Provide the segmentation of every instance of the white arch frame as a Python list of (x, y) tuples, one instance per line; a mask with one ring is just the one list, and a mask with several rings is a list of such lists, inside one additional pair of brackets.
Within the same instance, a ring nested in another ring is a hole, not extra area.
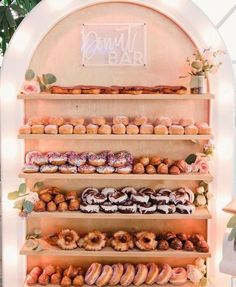
[[(201, 10), (189, 0), (147, 0), (85, 0), (81, 1), (75, 0), (43, 0), (28, 16), (22, 23), (14, 35), (4, 58), (1, 76), (1, 130), (2, 134), (1, 143), (2, 175), (2, 200), (3, 222), (2, 226), (3, 260), (3, 286), (18, 287), (23, 282), (25, 269), (24, 258), (19, 256), (19, 249), (24, 239), (24, 223), (12, 208), (12, 203), (7, 200), (7, 193), (14, 190), (19, 183), (17, 175), (23, 163), (22, 155), (24, 144), (16, 139), (19, 125), (23, 117), (23, 104), (16, 100), (16, 96), (23, 79), (24, 74), (29, 64), (33, 54), (42, 39), (53, 26), (66, 16), (75, 11), (91, 5), (108, 2), (120, 2), (138, 4), (159, 11), (177, 23), (192, 39), (200, 49), (210, 46), (214, 49), (220, 49), (227, 50), (217, 30)], [(221, 245), (225, 223), (225, 217), (221, 211), (222, 207), (227, 203), (233, 194), (234, 148), (234, 96), (232, 67), (229, 56), (225, 55), (224, 64), (211, 81), (212, 91), (216, 97), (212, 104), (212, 122), (217, 149), (214, 172), (217, 176), (212, 185), (212, 192), (218, 194), (212, 202), (215, 215), (211, 225), (211, 233), (210, 237), (214, 238), (214, 252), (212, 262), (210, 266), (210, 275), (213, 282), (212, 286), (226, 286), (226, 277), (218, 272), (218, 265), (221, 255)]]

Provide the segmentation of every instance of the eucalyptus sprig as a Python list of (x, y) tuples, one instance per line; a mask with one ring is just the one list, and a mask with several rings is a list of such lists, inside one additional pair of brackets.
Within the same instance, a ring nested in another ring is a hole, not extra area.
[(227, 228), (231, 228), (230, 235), (229, 233), (228, 240), (231, 241), (235, 240), (234, 249), (236, 252), (236, 215), (233, 215), (230, 219), (227, 225)]
[(32, 81), (37, 81), (40, 87), (40, 91), (43, 92), (47, 91), (49, 89), (50, 85), (54, 84), (57, 80), (56, 76), (54, 74), (50, 73), (42, 74), (41, 76), (37, 75), (36, 74), (32, 69), (28, 69), (25, 74), (25, 80), (29, 82)]

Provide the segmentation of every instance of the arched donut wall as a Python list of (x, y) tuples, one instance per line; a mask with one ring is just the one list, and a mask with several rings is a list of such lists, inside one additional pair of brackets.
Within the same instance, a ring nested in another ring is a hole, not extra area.
[[(202, 233), (210, 246), (210, 252), (203, 256), (207, 258), (209, 286), (229, 286), (229, 279), (218, 271), (218, 267), (221, 256), (221, 246), (226, 218), (221, 209), (230, 200), (233, 190), (233, 137), (234, 100), (232, 72), (228, 55), (224, 56), (224, 63), (218, 73), (210, 79), (210, 92), (214, 95), (214, 99), (204, 97), (196, 100), (189, 95), (186, 99), (153, 99), (149, 98), (137, 99), (106, 99), (97, 97), (88, 99), (68, 99), (54, 100), (50, 99), (24, 100), (16, 99), (26, 70), (31, 67), (38, 75), (49, 72), (57, 75), (58, 85), (140, 85), (151, 86), (156, 84), (189, 86), (189, 78), (182, 79), (178, 77), (186, 74), (185, 59), (196, 49), (203, 49), (210, 46), (214, 49), (225, 49), (224, 44), (215, 29), (206, 17), (189, 1), (180, 0), (170, 1), (153, 0), (149, 1), (108, 1), (44, 0), (32, 11), (14, 36), (4, 60), (1, 78), (2, 170), (3, 230), (3, 286), (24, 286), (25, 272), (36, 265), (44, 266), (50, 263), (65, 266), (72, 264), (87, 266), (93, 262), (109, 263), (128, 262), (136, 264), (149, 262), (168, 263), (174, 266), (185, 266), (193, 263), (198, 256), (197, 252), (180, 254), (173, 251), (168, 253), (148, 252), (119, 253), (110, 251), (85, 252), (71, 251), (29, 252), (22, 248), (26, 235), (36, 228), (41, 229), (44, 235), (66, 228), (76, 229), (82, 234), (95, 229), (113, 233), (118, 230), (135, 231), (148, 230), (156, 232), (169, 231), (191, 233)], [(107, 186), (118, 188), (125, 186), (132, 186), (139, 188), (144, 186), (177, 188), (184, 185), (194, 189), (200, 181), (194, 177), (177, 180), (165, 178), (154, 179), (146, 178), (118, 177), (101, 180), (96, 177), (75, 179), (65, 178), (46, 178), (42, 175), (38, 178), (18, 176), (24, 161), (24, 153), (34, 150), (45, 152), (52, 150), (61, 152), (72, 150), (79, 152), (88, 151), (98, 152), (104, 150), (128, 150), (136, 157), (147, 155), (158, 155), (175, 159), (184, 158), (190, 153), (201, 152), (204, 142), (194, 143), (190, 140), (132, 140), (128, 139), (116, 140), (111, 139), (93, 140), (83, 139), (59, 140), (55, 137), (49, 140), (40, 138), (17, 140), (18, 129), (24, 120), (34, 115), (72, 117), (79, 116), (88, 117), (102, 115), (109, 118), (119, 115), (126, 115), (132, 118), (138, 115), (146, 115), (152, 120), (161, 115), (172, 117), (192, 117), (195, 121), (208, 122), (212, 126), (216, 150), (210, 177), (203, 178), (209, 183), (210, 191), (214, 196), (207, 211), (202, 209), (196, 216), (145, 216), (141, 217), (129, 216), (97, 216), (89, 215), (75, 218), (62, 213), (58, 217), (53, 214), (30, 216), (25, 220), (20, 219), (7, 198), (8, 192), (15, 190), (16, 186), (24, 180), (31, 186), (38, 181), (67, 190), (80, 190), (89, 186), (100, 188)], [(114, 23), (146, 23), (146, 63), (142, 66), (83, 66), (81, 52), (83, 25), (90, 24), (110, 24)]]

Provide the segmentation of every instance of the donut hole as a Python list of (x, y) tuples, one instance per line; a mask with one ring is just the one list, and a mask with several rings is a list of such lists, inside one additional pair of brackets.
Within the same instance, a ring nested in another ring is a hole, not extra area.
[(151, 240), (149, 238), (145, 237), (144, 236), (143, 241), (145, 244), (151, 243), (150, 242)]
[(66, 233), (64, 237), (66, 244), (67, 244), (71, 243), (74, 239), (74, 237), (71, 233), (67, 233), (67, 235)]
[(119, 237), (119, 241), (122, 243), (127, 243), (127, 241), (128, 241), (126, 236), (123, 235)]
[(100, 240), (101, 239), (97, 236), (94, 236), (91, 240), (91, 242), (95, 244), (99, 242)]

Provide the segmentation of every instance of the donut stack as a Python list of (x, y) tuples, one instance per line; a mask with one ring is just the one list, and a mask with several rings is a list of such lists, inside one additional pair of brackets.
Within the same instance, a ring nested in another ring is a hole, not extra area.
[(113, 188), (105, 188), (100, 191), (95, 188), (86, 188), (82, 193), (81, 198), (80, 211), (87, 213), (99, 213), (97, 212), (112, 213), (118, 212), (123, 213), (136, 213), (149, 214), (158, 212), (165, 214), (169, 214), (177, 212), (183, 214), (191, 214), (195, 211), (194, 198), (194, 193), (190, 189), (185, 187), (172, 190), (165, 188), (155, 190), (148, 187), (143, 188), (137, 191), (134, 187), (126, 187), (120, 190), (117, 190)]
[(126, 116), (115, 116), (111, 121), (102, 116), (94, 116), (85, 122), (85, 118), (81, 117), (66, 119), (62, 117), (51, 117), (47, 118), (31, 117), (24, 126), (20, 127), (19, 132), (21, 134), (94, 134), (118, 134), (116, 135), (128, 134), (132, 135), (139, 134), (174, 135), (205, 135), (211, 133), (211, 129), (207, 123), (196, 123), (190, 118), (172, 119), (168, 117), (158, 117), (152, 124), (146, 116), (138, 116), (132, 119)]
[(54, 173), (59, 172), (65, 174), (74, 174), (78, 173), (83, 174), (89, 174), (93, 173), (106, 174), (116, 173), (123, 174), (128, 174), (132, 172), (133, 158), (131, 154), (126, 151), (122, 151), (115, 153), (108, 151), (104, 151), (100, 153), (92, 153), (94, 152), (84, 153), (68, 152), (64, 153), (54, 152), (49, 152), (45, 154), (37, 151), (33, 151), (26, 154), (25, 165), (23, 169), (24, 173), (34, 173), (38, 172), (45, 173)]

